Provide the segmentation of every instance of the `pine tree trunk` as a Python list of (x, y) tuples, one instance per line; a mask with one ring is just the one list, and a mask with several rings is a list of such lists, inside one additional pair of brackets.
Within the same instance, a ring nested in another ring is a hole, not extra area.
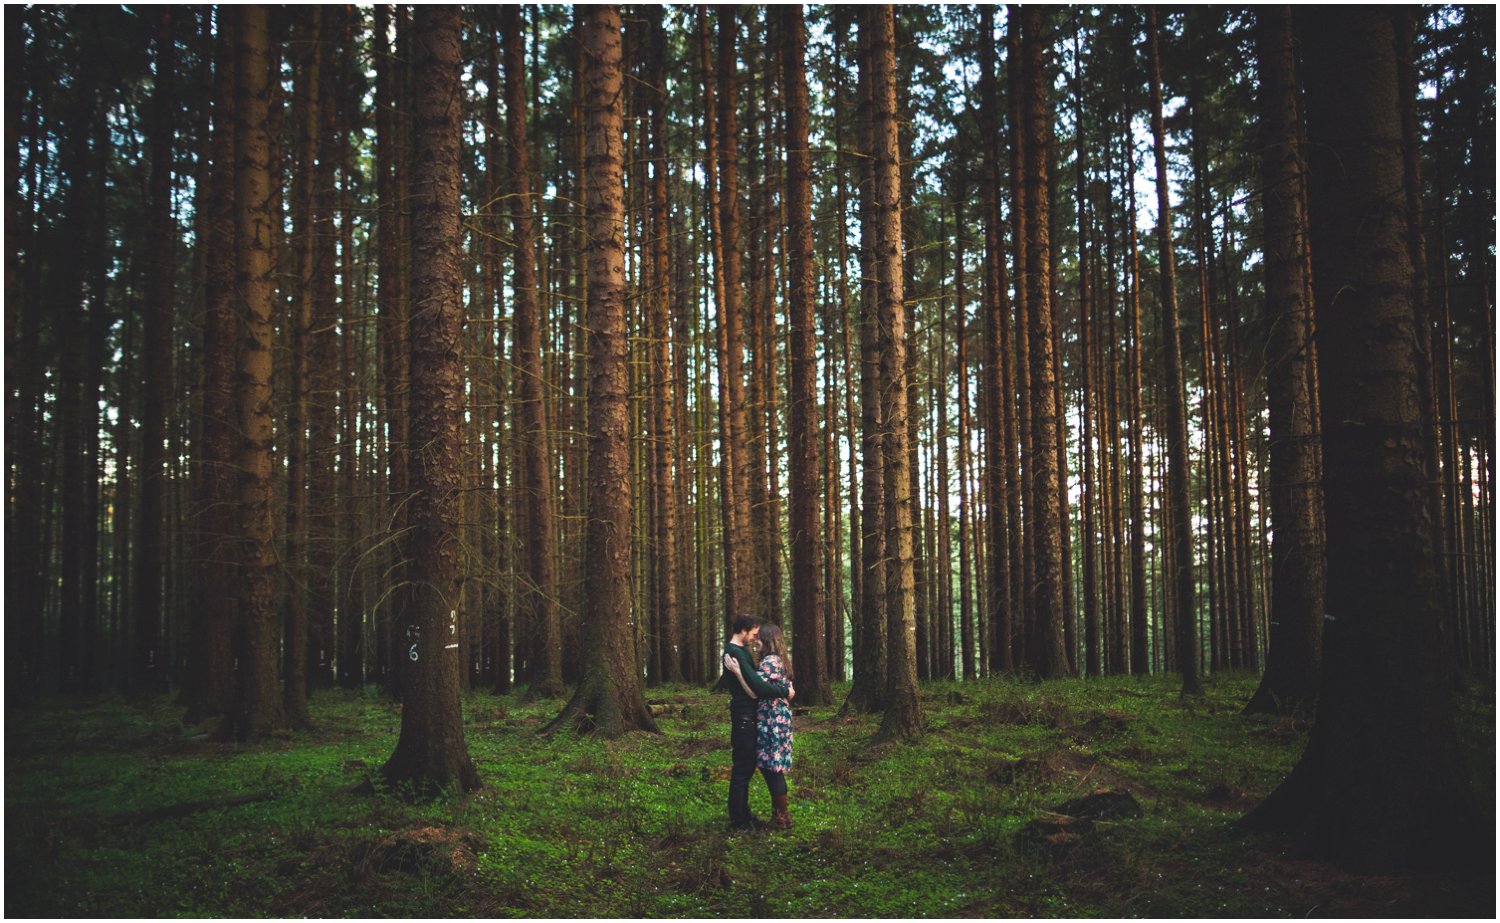
[(711, 145), (709, 152), (718, 174), (717, 214), (719, 221), (715, 237), (715, 262), (719, 278), (720, 411), (723, 452), (721, 472), (721, 499), (725, 505), (725, 624), (737, 614), (748, 614), (748, 608), (757, 597), (750, 545), (751, 511), (749, 506), (745, 380), (743, 366), (744, 344), (740, 246), (736, 74), (736, 13), (730, 6), (719, 8), (716, 129), (710, 143), (717, 142), (717, 155)]
[(805, 66), (805, 29), (800, 6), (788, 6), (781, 9), (786, 120), (787, 183), (786, 194), (790, 344), (789, 417), (789, 489), (792, 629), (799, 700), (803, 705), (829, 705), (833, 701), (826, 658), (825, 597), (821, 588), (823, 537), (819, 514), (818, 477), (822, 466), (817, 399), (817, 366), (814, 298), (815, 290), (811, 212), (811, 160), (808, 148), (808, 105)]
[(500, 8), (500, 26), (503, 44), (509, 161), (506, 190), (509, 197), (514, 236), (513, 265), (513, 304), (515, 329), (514, 413), (518, 446), (516, 467), (523, 481), (521, 495), (525, 502), (526, 539), (522, 544), (525, 571), (521, 601), (525, 621), (537, 634), (535, 648), (540, 656), (531, 677), (531, 694), (550, 699), (563, 695), (560, 619), (556, 606), (557, 584), (552, 555), (554, 536), (550, 456), (545, 403), (543, 399), (544, 374), (540, 350), (540, 311), (535, 256), (528, 155), (523, 39), (518, 6)]
[[(858, 664), (862, 642), (860, 626), (863, 610), (863, 533), (860, 500), (861, 484), (857, 467), (860, 455), (857, 444), (855, 398), (856, 390), (852, 348), (852, 327), (849, 303), (847, 236), (839, 234), (836, 246), (842, 358), (845, 385), (843, 389), (848, 465), (848, 514), (850, 594), (849, 617), (852, 653)], [(846, 161), (842, 142), (844, 70), (839, 37), (846, 33), (845, 22), (839, 19), (834, 30), (834, 53), (836, 78), (834, 88), (835, 112), (834, 126), (835, 148), (839, 153), (836, 187), (839, 226), (847, 226)], [(835, 659), (837, 676), (844, 677), (844, 652), (841, 644)]]
[[(36, 242), (35, 191), (21, 195), (20, 143), (6, 143), (6, 186), (5, 365), (7, 430), (5, 441), (6, 499), (12, 504), (5, 519), (6, 691), (16, 703), (38, 691), (43, 625), (41, 543), (18, 539), (39, 534), (41, 513), (40, 492), (35, 489), (37, 469), (41, 462), (39, 405), (43, 371), (38, 343), (44, 307), (40, 298), (33, 297), (35, 260), (27, 259)], [(37, 153), (42, 133), (37, 129), (38, 107), (22, 107), (32, 78), (31, 54), (22, 24), (33, 15), (35, 8), (6, 8), (5, 44), (9, 75), (5, 82), (7, 139), (31, 138), (29, 154)], [(117, 489), (129, 490), (128, 464), (118, 465)], [(123, 432), (128, 415), (122, 392), (119, 420)], [(117, 550), (123, 547), (116, 519)], [(130, 388), (127, 376), (121, 390)], [(114, 558), (119, 568), (122, 556)]]
[(434, 794), (442, 789), (469, 791), (481, 785), (468, 753), (460, 708), (459, 603), (461, 568), (458, 528), (462, 480), (461, 419), (463, 411), (462, 312), (460, 285), (460, 187), (461, 107), (457, 105), (460, 77), (460, 14), (457, 6), (425, 6), (416, 8), (412, 36), (412, 63), (415, 73), (412, 209), (412, 286), (410, 407), (419, 412), (412, 413), (408, 459), (410, 482), (408, 552), (412, 595), (400, 639), (407, 656), (401, 683), (403, 702), (401, 731), (395, 750), (380, 771), (388, 784), (410, 786), (414, 795)]
[[(510, 606), (513, 596), (512, 535), (510, 508), (513, 495), (508, 477), (513, 431), (512, 374), (508, 374), (502, 300), (503, 276), (500, 239), (505, 231), (504, 211), (493, 206), (487, 210), (480, 252), (482, 256), (483, 313), (495, 319), (496, 328), (486, 347), (492, 367), (487, 383), (494, 400), (492, 447), (485, 447), (486, 456), (495, 456), (487, 466), (485, 485), (496, 484), (488, 529), (480, 525), (486, 535), (486, 562), (496, 575), (483, 607), (486, 635), (483, 641), (488, 668), (484, 678), (495, 695), (506, 695), (512, 691), (512, 646)], [(492, 202), (498, 202), (510, 183), (499, 110), (500, 93), (489, 93), (485, 101), (485, 185)], [(484, 78), (489, 86), (502, 87), (500, 74), (501, 42), (498, 29), (486, 29)], [(496, 12), (495, 23), (499, 23), (505, 7)]]
[(216, 11), (218, 31), (214, 46), (214, 94), (206, 242), (207, 284), (203, 342), (202, 438), (199, 504), (201, 610), (193, 621), (188, 675), (184, 692), (188, 707), (185, 721), (190, 724), (227, 712), (233, 697), (233, 633), (235, 617), (229, 537), (234, 523), (229, 509), (234, 497), (233, 468), (235, 446), (234, 411), (236, 256), (235, 207), (235, 18), (225, 7)]
[(1076, 52), (1081, 49), (1081, 37), (1075, 32), (1075, 53), (1073, 78), (1075, 123), (1075, 188), (1078, 233), (1079, 349), (1081, 380), (1079, 414), (1082, 425), (1080, 452), (1083, 461), (1081, 502), (1082, 507), (1083, 611), (1086, 675), (1099, 676), (1103, 671), (1104, 627), (1099, 606), (1096, 543), (1097, 520), (1094, 512), (1100, 505), (1095, 469), (1094, 423), (1095, 377), (1095, 333), (1087, 202), (1086, 172), (1088, 160), (1083, 117), (1083, 85), (1082, 63)]
[(340, 417), (337, 444), (339, 475), (332, 533), (337, 537), (333, 556), (339, 565), (333, 590), (337, 597), (337, 623), (329, 644), (335, 649), (336, 683), (342, 689), (359, 689), (364, 681), (363, 644), (365, 633), (363, 527), (357, 495), (365, 492), (364, 481), (369, 473), (358, 453), (362, 436), (355, 408), (363, 402), (362, 379), (368, 282), (367, 260), (355, 251), (355, 226), (359, 219), (354, 206), (357, 172), (351, 137), (363, 130), (360, 106), (364, 91), (363, 79), (356, 76), (357, 45), (355, 35), (363, 26), (362, 13), (348, 10), (342, 20), (343, 53), (340, 58), (336, 155), (341, 181), (338, 191), (341, 303), (339, 335), (340, 347), (338, 380)]
[[(841, 711), (845, 714), (885, 710), (888, 645), (886, 626), (887, 593), (885, 575), (887, 535), (884, 505), (886, 474), (883, 458), (884, 408), (882, 397), (887, 387), (883, 379), (885, 345), (876, 300), (877, 259), (875, 248), (874, 176), (872, 162), (868, 156), (859, 158), (861, 251), (860, 384), (860, 556), (858, 578), (861, 587), (852, 686)], [(858, 142), (861, 152), (870, 150), (873, 127), (870, 67), (870, 31), (862, 19), (858, 35)]]
[[(1015, 605), (1021, 580), (1015, 549), (1019, 540), (1019, 506), (1014, 414), (1007, 411), (1010, 378), (1009, 326), (999, 205), (1000, 174), (995, 144), (985, 144), (982, 189), (985, 254), (985, 274), (980, 311), (982, 317), (981, 410), (985, 434), (984, 461), (987, 501), (985, 505), (990, 527), (987, 544), (990, 580), (982, 582), (989, 616), (988, 664), (991, 671), (1011, 673), (1016, 667), (1011, 653), (1019, 608)], [(994, 54), (992, 7), (980, 6), (981, 34), (987, 38), (980, 46), (982, 132), (986, 138), (995, 136), (999, 119)]]
[(1297, 31), (1305, 56), (1313, 273), (1317, 304), (1328, 561), (1323, 673), (1316, 723), (1305, 753), (1286, 781), (1242, 822), (1247, 826), (1294, 830), (1312, 852), (1363, 872), (1470, 861), (1487, 853), (1489, 835), (1466, 774), (1457, 736), (1442, 617), (1416, 365), (1410, 264), (1407, 249), (1394, 39), (1388, 12), (1374, 8), (1336, 7), (1299, 13)]
[[(973, 578), (970, 562), (971, 537), (969, 527), (970, 505), (969, 482), (970, 475), (969, 454), (970, 424), (967, 337), (968, 324), (964, 267), (965, 251), (964, 194), (954, 195), (956, 352), (955, 367), (958, 391), (958, 522), (960, 649), (962, 676), (966, 682), (979, 676), (976, 627), (972, 596)], [(1000, 555), (1007, 552), (1002, 545)]]
[(1063, 636), (1065, 614), (1063, 585), (1066, 578), (1062, 536), (1064, 526), (1060, 502), (1061, 459), (1059, 453), (1059, 427), (1063, 424), (1057, 412), (1057, 382), (1055, 362), (1054, 309), (1051, 297), (1051, 283), (1049, 165), (1050, 107), (1045, 87), (1043, 17), (1038, 7), (1020, 9), (1022, 81), (1021, 85), (1027, 219), (1025, 241), (1026, 250), (1031, 417), (1032, 430), (1033, 506), (1029, 524), (1035, 535), (1035, 623), (1027, 639), (1028, 665), (1041, 678), (1056, 678), (1069, 672)]
[(1155, 152), (1158, 211), (1157, 231), (1160, 263), (1163, 342), (1165, 350), (1167, 463), (1173, 534), (1171, 566), (1175, 581), (1175, 634), (1184, 695), (1202, 695), (1198, 666), (1198, 640), (1189, 488), (1188, 442), (1179, 316), (1175, 287), (1175, 259), (1173, 250), (1170, 200), (1162, 112), (1162, 100), (1156, 7), (1147, 9), (1147, 35), (1152, 101), (1151, 118)]
[[(389, 46), (388, 7), (377, 4), (375, 25), (377, 218), (376, 239), (378, 269), (377, 308), (381, 363), (380, 408), (387, 450), (384, 489), (386, 501), (382, 514), (392, 535), (404, 534), (407, 520), (408, 467), (406, 452), (408, 428), (406, 399), (409, 382), (404, 224), (401, 212), (406, 203), (403, 132), (405, 94), (401, 92), (402, 73)], [(407, 593), (406, 561), (398, 541), (388, 568), (392, 588), (383, 611), (377, 615), (376, 676), (386, 693), (399, 691), (400, 659), (406, 654), (397, 627), (406, 623)]]
[(683, 641), (677, 534), (680, 520), (678, 505), (679, 458), (676, 413), (678, 398), (672, 359), (672, 312), (674, 288), (671, 282), (672, 261), (669, 247), (666, 116), (668, 103), (663, 63), (668, 51), (661, 7), (649, 11), (650, 42), (646, 80), (650, 107), (650, 156), (652, 175), (649, 181), (649, 315), (651, 347), (649, 361), (652, 395), (652, 427), (656, 464), (652, 480), (657, 514), (652, 523), (654, 552), (657, 557), (655, 588), (657, 599), (661, 678), (664, 683), (681, 683), (687, 646)]
[(545, 730), (549, 735), (576, 718), (579, 728), (615, 738), (630, 730), (658, 731), (641, 691), (632, 638), (630, 513), (631, 491), (627, 391), (628, 373), (624, 276), (623, 91), (620, 15), (617, 6), (587, 7), (582, 27), (585, 152), (584, 199), (587, 241), (587, 316), (589, 368), (588, 406), (589, 470), (583, 609), (584, 661), (582, 678), (570, 702)]
[(337, 96), (344, 7), (331, 7), (324, 16), (318, 44), (324, 47), (323, 76), (314, 83), (318, 99), (317, 159), (313, 179), (313, 217), (310, 229), (314, 235), (310, 325), (304, 333), (308, 360), (307, 395), (307, 630), (307, 691), (329, 688), (333, 683), (336, 534), (336, 410), (338, 383), (337, 237), (334, 222), (336, 187), (335, 168), (341, 157), (337, 147), (339, 119)]
[(885, 490), (887, 653), (886, 706), (877, 739), (908, 738), (922, 734), (923, 722), (916, 686), (916, 610), (913, 551), (913, 502), (908, 450), (907, 327), (901, 254), (902, 234), (900, 166), (897, 132), (894, 7), (883, 5), (868, 9), (864, 27), (871, 30), (869, 50), (872, 121), (868, 154), (873, 166), (872, 199), (875, 223), (876, 296), (882, 347), (880, 354), (884, 435)]
[(151, 170), (148, 185), (149, 216), (143, 362), (144, 371), (141, 416), (142, 437), (135, 587), (135, 653), (132, 688), (144, 693), (162, 692), (166, 684), (164, 598), (169, 545), (166, 530), (166, 426), (169, 400), (173, 392), (172, 369), (172, 333), (175, 311), (175, 228), (172, 203), (175, 96), (172, 88), (177, 57), (171, 9), (159, 12), (155, 35), (155, 81), (150, 114)]
[(307, 706), (309, 657), (308, 598), (311, 570), (307, 558), (310, 531), (308, 525), (309, 505), (308, 420), (310, 408), (310, 349), (308, 341), (319, 274), (315, 199), (319, 175), (317, 163), (322, 52), (322, 7), (306, 8), (292, 47), (299, 49), (294, 61), (295, 182), (292, 203), (297, 272), (293, 321), (290, 328), (291, 377), (285, 440), (287, 448), (286, 576), (284, 653), (285, 709), (289, 722), (301, 728), (311, 724)]
[[(85, 481), (83, 446), (86, 432), (97, 424), (97, 395), (86, 395), (84, 385), (85, 349), (60, 348), (57, 363), (59, 464), (61, 530), (58, 569), (60, 612), (58, 645), (60, 690), (73, 694), (84, 688), (84, 572), (85, 542), (89, 516), (87, 497), (95, 485)], [(93, 100), (96, 90), (90, 69), (84, 68), (79, 76), (78, 98), (59, 121), (64, 134), (58, 161), (65, 185), (61, 198), (61, 231), (68, 239), (80, 242), (88, 238), (91, 213), (89, 175), (94, 163), (89, 149), (96, 106)], [(55, 286), (62, 330), (82, 332), (87, 329), (89, 310), (85, 303), (82, 272), (68, 272)]]
[[(1127, 235), (1127, 269), (1129, 276), (1128, 321), (1130, 341), (1127, 396), (1130, 421), (1129, 448), (1131, 458), (1130, 507), (1130, 673), (1139, 676), (1151, 673), (1152, 653), (1150, 642), (1151, 615), (1148, 605), (1145, 537), (1147, 464), (1145, 458), (1142, 363), (1144, 347), (1141, 334), (1140, 267), (1135, 190), (1136, 169), (1132, 128), (1133, 110), (1127, 81), (1122, 131), (1126, 165), (1126, 181), (1122, 192), (1126, 205), (1124, 216)], [(1120, 51), (1123, 61), (1134, 61), (1134, 46), (1128, 30), (1120, 31)]]
[(1032, 309), (1027, 223), (1030, 219), (1029, 190), (1026, 178), (1028, 164), (1026, 148), (1030, 140), (1025, 129), (1023, 111), (1025, 66), (1022, 57), (1021, 15), (1018, 5), (1007, 5), (1007, 73), (1009, 96), (1011, 219), (1011, 244), (1015, 269), (1011, 277), (1016, 293), (1014, 326), (1001, 324), (1015, 331), (1013, 354), (1016, 403), (1016, 448), (1020, 460), (1015, 523), (1021, 534), (1017, 542), (1021, 566), (1014, 610), (1016, 617), (1011, 626), (1011, 658), (1018, 668), (1029, 663), (1028, 651), (1037, 611), (1037, 558), (1035, 545), (1040, 522), (1035, 521), (1035, 458), (1033, 450), (1031, 347), (1029, 314)]
[(270, 54), (266, 6), (250, 5), (234, 9), (236, 45), (235, 204), (238, 267), (236, 284), (244, 307), (238, 323), (239, 343), (236, 376), (236, 401), (240, 438), (236, 462), (239, 471), (237, 528), (240, 556), (235, 582), (239, 609), (236, 685), (232, 709), (218, 731), (220, 738), (255, 741), (285, 729), (279, 673), (279, 610), (276, 600), (276, 555), (272, 501), (272, 320), (274, 297), (270, 252), (281, 236), (271, 206), (273, 193), (269, 157)]
[(1322, 476), (1315, 448), (1318, 432), (1309, 392), (1308, 365), (1315, 361), (1306, 269), (1307, 220), (1300, 191), (1305, 165), (1298, 140), (1299, 120), (1291, 9), (1278, 5), (1259, 12), (1257, 46), (1261, 92), (1263, 214), (1265, 223), (1266, 319), (1268, 334), (1266, 389), (1269, 414), (1270, 498), (1272, 534), (1270, 645), (1260, 686), (1247, 704), (1245, 712), (1291, 714), (1310, 711), (1317, 697), (1321, 647), (1325, 554), (1321, 537)]

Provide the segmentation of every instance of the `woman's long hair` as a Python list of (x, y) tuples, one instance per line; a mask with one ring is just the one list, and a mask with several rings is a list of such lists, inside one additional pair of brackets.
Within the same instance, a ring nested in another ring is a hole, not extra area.
[(762, 624), (758, 637), (761, 649), (761, 657), (774, 654), (780, 658), (784, 674), (790, 678), (793, 674), (792, 662), (782, 630), (773, 623)]

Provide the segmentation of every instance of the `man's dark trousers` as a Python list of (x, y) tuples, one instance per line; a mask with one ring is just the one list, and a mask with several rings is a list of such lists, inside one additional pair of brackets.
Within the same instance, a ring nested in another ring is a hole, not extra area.
[(747, 714), (731, 714), (731, 733), (732, 767), (729, 790), (728, 809), (732, 827), (739, 829), (753, 829), (753, 822), (748, 801), (749, 783), (755, 772), (757, 763), (757, 715), (753, 711)]

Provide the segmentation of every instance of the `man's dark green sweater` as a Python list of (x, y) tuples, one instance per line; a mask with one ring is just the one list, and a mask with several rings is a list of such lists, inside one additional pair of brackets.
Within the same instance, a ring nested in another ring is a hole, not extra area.
[[(739, 661), (745, 681), (760, 699), (785, 698), (789, 692), (787, 684), (766, 681), (758, 674), (749, 650), (732, 642), (727, 642), (723, 653), (732, 655)], [(729, 671), (725, 670), (718, 685), (721, 691), (727, 691), (731, 696), (729, 706), (732, 715), (755, 714), (758, 699), (748, 696), (740, 683)]]

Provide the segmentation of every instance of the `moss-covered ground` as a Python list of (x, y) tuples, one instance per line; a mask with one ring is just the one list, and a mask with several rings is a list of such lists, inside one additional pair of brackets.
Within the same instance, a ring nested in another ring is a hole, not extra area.
[[(486, 785), (468, 796), (412, 804), (397, 793), (360, 791), (395, 747), (400, 707), (370, 693), (323, 692), (311, 704), (317, 729), (253, 747), (212, 743), (201, 729), (184, 728), (172, 703), (51, 703), (6, 714), (4, 912), (11, 917), (519, 916), (530, 917), (1115, 917), (1494, 916), (1494, 873), (1456, 870), (1391, 877), (1358, 876), (1298, 856), (1285, 838), (1239, 835), (1230, 824), (1278, 783), (1300, 755), (1308, 729), (1292, 720), (1239, 715), (1255, 680), (1218, 675), (1201, 701), (1182, 702), (1173, 678), (930, 684), (922, 690), (928, 733), (917, 743), (872, 747), (878, 717), (839, 718), (836, 707), (806, 709), (797, 719), (792, 831), (730, 835), (724, 830), (728, 726), (723, 696), (688, 687), (649, 690), (663, 732), (607, 741), (565, 732), (548, 741), (536, 733), (563, 703), (479, 695), (465, 703), (469, 746)], [(1102, 789), (1132, 794), (1141, 816), (1097, 821), (1089, 831), (1048, 842), (1030, 827), (1064, 802)], [(1462, 728), (1476, 782), (1493, 823), (1495, 751), (1493, 689), (1464, 698)], [(768, 816), (770, 800), (757, 779), (751, 808)]]

